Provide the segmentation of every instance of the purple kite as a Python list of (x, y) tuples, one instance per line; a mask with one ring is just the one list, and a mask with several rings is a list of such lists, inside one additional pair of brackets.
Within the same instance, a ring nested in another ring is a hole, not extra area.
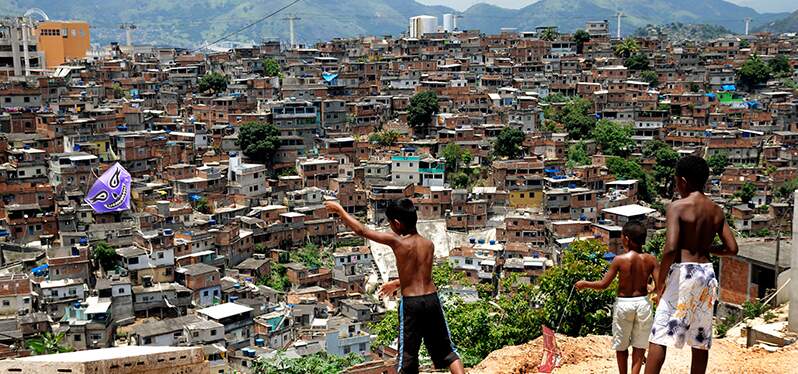
[(130, 208), (131, 174), (118, 163), (116, 163), (99, 177), (87, 194), (85, 200), (97, 213), (103, 213), (123, 211)]

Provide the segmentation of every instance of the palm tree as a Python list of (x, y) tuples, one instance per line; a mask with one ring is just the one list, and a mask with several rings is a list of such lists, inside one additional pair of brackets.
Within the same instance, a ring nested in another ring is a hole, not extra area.
[(629, 58), (633, 54), (639, 52), (640, 48), (636, 40), (631, 38), (627, 38), (618, 43), (615, 47), (615, 52), (616, 56), (625, 58)]
[(540, 38), (540, 39), (548, 41), (552, 41), (556, 39), (559, 35), (555, 27), (548, 27), (541, 31)]
[(40, 336), (32, 339), (27, 342), (27, 346), (37, 355), (60, 353), (73, 351), (71, 347), (62, 344), (62, 341), (65, 336), (65, 332), (62, 332), (55, 334), (49, 332), (45, 332)]

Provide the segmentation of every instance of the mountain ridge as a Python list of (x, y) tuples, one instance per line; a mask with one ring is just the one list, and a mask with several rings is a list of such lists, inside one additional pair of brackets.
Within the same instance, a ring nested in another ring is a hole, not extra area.
[[(288, 40), (287, 22), (282, 18), (293, 14), (301, 18), (296, 24), (297, 40), (306, 43), (328, 40), (337, 37), (349, 37), (363, 35), (397, 35), (406, 31), (409, 17), (422, 14), (434, 15), (440, 20), (443, 13), (458, 13), (464, 16), (457, 22), (461, 29), (478, 29), (487, 33), (496, 33), (503, 27), (531, 30), (538, 26), (557, 25), (563, 33), (584, 27), (585, 21), (608, 19), (614, 27), (614, 15), (620, 9), (628, 16), (622, 21), (624, 34), (630, 34), (639, 27), (675, 22), (715, 24), (742, 33), (744, 17), (751, 17), (764, 25), (788, 14), (760, 14), (751, 8), (738, 6), (723, 0), (710, 0), (699, 2), (684, 0), (654, 0), (642, 2), (635, 0), (542, 0), (517, 10), (504, 8), (484, 3), (474, 4), (462, 13), (445, 6), (420, 4), (414, 0), (303, 0), (285, 11), (258, 24), (231, 39), (238, 42), (257, 42), (264, 39)], [(46, 11), (54, 19), (85, 19), (92, 25), (92, 41), (101, 44), (124, 40), (124, 34), (118, 25), (124, 22), (133, 22), (138, 27), (133, 33), (135, 43), (165, 46), (194, 47), (238, 29), (287, 4), (291, 0), (202, 0), (194, 1), (140, 0), (134, 8), (125, 0), (75, 0), (55, 2), (51, 0), (7, 0), (0, 8), (0, 12), (21, 14), (28, 8), (37, 7)]]

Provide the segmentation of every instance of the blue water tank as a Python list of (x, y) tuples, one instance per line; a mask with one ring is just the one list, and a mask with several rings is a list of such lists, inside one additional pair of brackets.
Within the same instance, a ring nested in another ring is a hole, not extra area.
[(211, 219), (208, 221), (209, 225), (216, 225), (216, 223), (217, 223), (215, 219)]
[(262, 338), (258, 338), (254, 340), (256, 341), (255, 342), (256, 346), (262, 347), (265, 346), (265, 340)]
[(496, 241), (492, 239), (489, 241), (490, 246), (491, 245), (495, 245), (496, 243)]
[(173, 230), (171, 229), (163, 229), (163, 235), (166, 236), (172, 236), (173, 232)]
[(485, 244), (485, 239), (479, 239), (478, 242), (480, 244)]
[(71, 255), (74, 256), (79, 256), (80, 254), (80, 252), (78, 248), (76, 247), (72, 247), (71, 250)]
[(236, 289), (240, 289), (241, 287), (240, 283), (236, 283), (232, 286)]
[(121, 126), (117, 126), (117, 130), (123, 132), (128, 130), (128, 127), (124, 125), (119, 125)]
[(229, 296), (228, 298), (228, 302), (232, 302), (231, 303), (236, 301), (240, 298), (237, 296)]
[(476, 242), (476, 238), (471, 237), (470, 239), (469, 237), (469, 241), (471, 244), (475, 244)]
[(88, 238), (84, 237), (80, 237), (82, 238), (79, 238), (79, 244), (82, 245), (87, 245), (88, 243)]

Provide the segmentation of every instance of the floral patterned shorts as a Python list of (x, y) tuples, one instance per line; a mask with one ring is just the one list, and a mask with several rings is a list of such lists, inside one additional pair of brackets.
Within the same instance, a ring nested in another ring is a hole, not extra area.
[(713, 267), (711, 263), (675, 263), (670, 268), (664, 293), (655, 312), (654, 321), (649, 342), (670, 347), (681, 348), (686, 344), (693, 348), (708, 350), (711, 346), (712, 336), (713, 308), (717, 299), (718, 289), (718, 284)]

